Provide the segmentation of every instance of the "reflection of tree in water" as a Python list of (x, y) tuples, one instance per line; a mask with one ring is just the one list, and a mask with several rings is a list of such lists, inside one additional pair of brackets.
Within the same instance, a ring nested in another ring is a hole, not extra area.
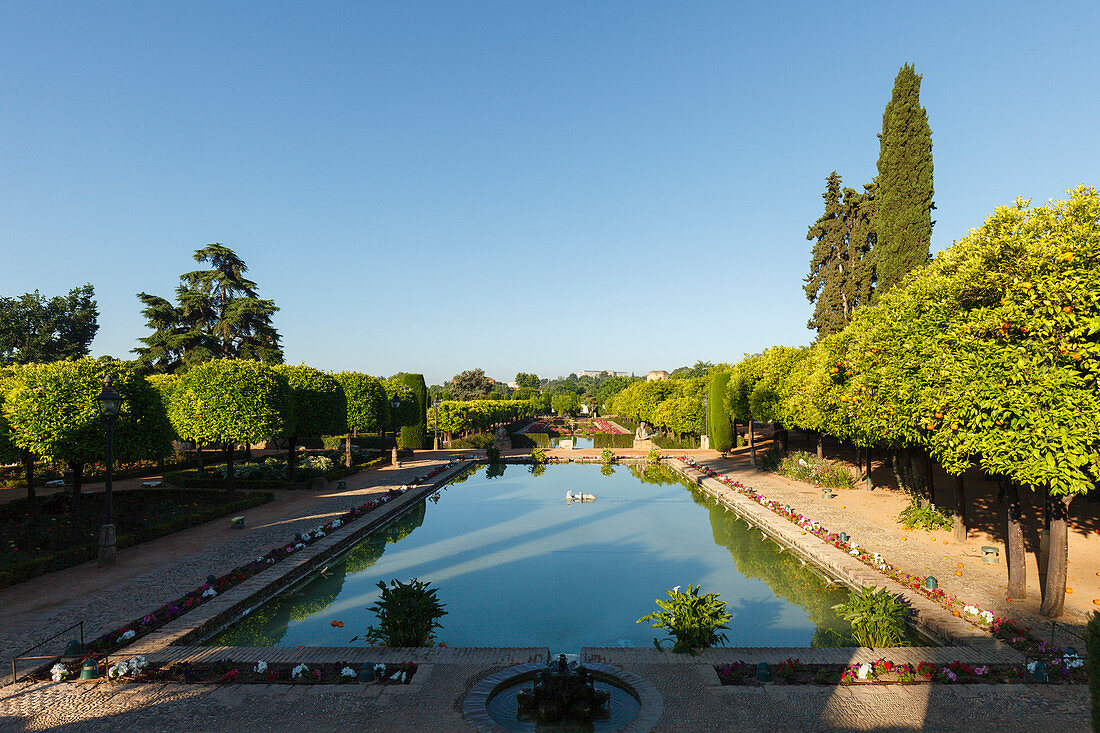
[(529, 465), (529, 471), (532, 476), (536, 478), (542, 476), (546, 472), (547, 468), (545, 464), (538, 463)]
[(495, 463), (491, 463), (487, 466), (486, 473), (486, 479), (492, 479), (503, 476), (506, 466), (506, 464), (502, 462), (497, 462)]
[(666, 467), (658, 465), (648, 465), (644, 466), (630, 465), (628, 467), (631, 473), (640, 481), (647, 484), (653, 484), (661, 486), (670, 485), (678, 485), (691, 486), (685, 483), (677, 473)]
[(448, 481), (448, 485), (463, 483), (481, 468), (476, 464), (474, 464), (465, 469), (454, 477)]
[(830, 591), (825, 582), (801, 564), (800, 560), (791, 552), (783, 552), (770, 540), (762, 540), (757, 529), (750, 530), (737, 516), (697, 490), (693, 490), (692, 494), (697, 503), (706, 505), (709, 509), (712, 532), (715, 543), (728, 549), (739, 572), (747, 577), (763, 580), (775, 595), (805, 609), (816, 627), (810, 646), (855, 646), (850, 625), (836, 616), (831, 607), (845, 600), (846, 594), (843, 590)]
[(335, 601), (341, 590), (348, 573), (355, 574), (371, 567), (382, 557), (387, 544), (397, 542), (422, 525), (426, 514), (426, 501), (421, 499), (385, 526), (374, 532), (354, 547), (343, 559), (292, 590), (255, 609), (245, 620), (214, 638), (210, 643), (216, 645), (245, 646), (275, 646), (286, 636), (290, 621), (305, 619), (321, 612)]
[(614, 465), (609, 463), (601, 465), (600, 472), (603, 476), (608, 477), (613, 475), (615, 471)]

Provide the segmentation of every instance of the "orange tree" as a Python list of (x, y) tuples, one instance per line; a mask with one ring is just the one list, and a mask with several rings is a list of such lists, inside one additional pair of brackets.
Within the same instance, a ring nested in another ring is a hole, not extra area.
[(276, 374), (285, 381), (286, 387), (283, 392), (285, 399), (282, 405), (283, 423), (281, 435), (287, 439), (287, 479), (293, 480), (297, 459), (295, 448), (299, 438), (347, 433), (347, 400), (339, 382), (331, 375), (306, 365), (278, 365), (271, 366)]
[(158, 394), (131, 364), (86, 358), (72, 361), (22, 365), (11, 377), (3, 401), (3, 414), (9, 425), (11, 443), (30, 454), (67, 464), (73, 474), (74, 510), (79, 497), (85, 465), (105, 461), (106, 442), (97, 399), (106, 376), (111, 374), (114, 388), (124, 399), (114, 428), (113, 457), (118, 461), (156, 459), (171, 453), (172, 429)]
[(346, 403), (346, 412), (347, 434), (345, 444), (345, 463), (349, 468), (352, 464), (351, 451), (351, 442), (352, 434), (361, 431), (373, 432), (384, 428), (386, 393), (380, 381), (372, 376), (355, 372), (340, 372), (332, 375), (343, 391)]

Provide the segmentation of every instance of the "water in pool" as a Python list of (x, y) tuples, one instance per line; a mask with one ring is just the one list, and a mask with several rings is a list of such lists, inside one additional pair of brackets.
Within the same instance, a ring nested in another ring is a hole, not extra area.
[[(553, 651), (579, 651), (582, 646), (649, 646), (660, 631), (634, 621), (658, 608), (654, 601), (674, 586), (701, 585), (704, 592), (718, 591), (733, 615), (728, 633), (730, 646), (811, 646), (852, 644), (849, 626), (836, 618), (830, 607), (845, 600), (847, 591), (827, 585), (796, 559), (666, 468), (569, 464), (549, 467), (478, 467), (438, 493), (438, 500), (424, 499), (323, 572), (259, 608), (207, 644), (242, 646), (359, 646), (374, 617), (367, 609), (379, 598), (378, 580), (418, 578), (431, 583), (448, 610), (436, 638), (449, 646), (548, 647)], [(595, 495), (595, 502), (566, 502), (566, 491)]]

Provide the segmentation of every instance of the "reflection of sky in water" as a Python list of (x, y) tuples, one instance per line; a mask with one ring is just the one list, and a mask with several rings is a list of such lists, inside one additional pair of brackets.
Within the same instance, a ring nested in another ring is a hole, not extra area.
[[(437, 505), (431, 502), (391, 527), (390, 538), (406, 535), (398, 544), (363, 546), (321, 576), (261, 608), (211, 644), (341, 646), (360, 636), (374, 619), (366, 609), (378, 599), (378, 580), (419, 578), (431, 582), (448, 613), (436, 638), (452, 646), (549, 646), (553, 650), (578, 651), (581, 646), (649, 645), (657, 632), (634, 620), (657, 609), (654, 600), (673, 586), (701, 585), (704, 592), (719, 591), (734, 616), (727, 634), (733, 646), (810, 646), (818, 622), (843, 630), (826, 609), (846, 596), (842, 591), (829, 591), (791, 556), (729, 514), (678, 484), (642, 483), (629, 467), (619, 466), (608, 477), (595, 465), (554, 466), (535, 478), (526, 466), (509, 466), (501, 477), (487, 478), (484, 467), (464, 482), (447, 487)], [(566, 490), (596, 494), (596, 502), (567, 504)], [(332, 620), (343, 621), (343, 628), (333, 628)], [(799, 606), (782, 598), (797, 598)]]

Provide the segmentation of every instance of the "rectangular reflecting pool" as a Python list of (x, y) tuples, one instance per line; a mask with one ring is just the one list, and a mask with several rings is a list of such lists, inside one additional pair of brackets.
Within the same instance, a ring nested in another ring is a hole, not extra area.
[[(719, 592), (733, 616), (728, 633), (730, 646), (854, 646), (849, 625), (836, 618), (830, 607), (847, 599), (847, 590), (827, 583), (791, 555), (666, 467), (572, 465), (479, 467), (459, 477), (432, 497), (421, 500), (324, 570), (260, 607), (205, 643), (235, 646), (365, 646), (364, 634), (375, 618), (367, 609), (379, 597), (378, 581), (418, 579), (431, 582), (448, 611), (436, 638), (450, 646), (548, 646), (553, 651), (579, 651), (582, 646), (650, 646), (658, 631), (635, 621), (658, 608), (654, 601), (674, 586), (701, 585), (703, 592)], [(592, 494), (597, 500), (581, 503), (566, 501), (566, 492)]]

